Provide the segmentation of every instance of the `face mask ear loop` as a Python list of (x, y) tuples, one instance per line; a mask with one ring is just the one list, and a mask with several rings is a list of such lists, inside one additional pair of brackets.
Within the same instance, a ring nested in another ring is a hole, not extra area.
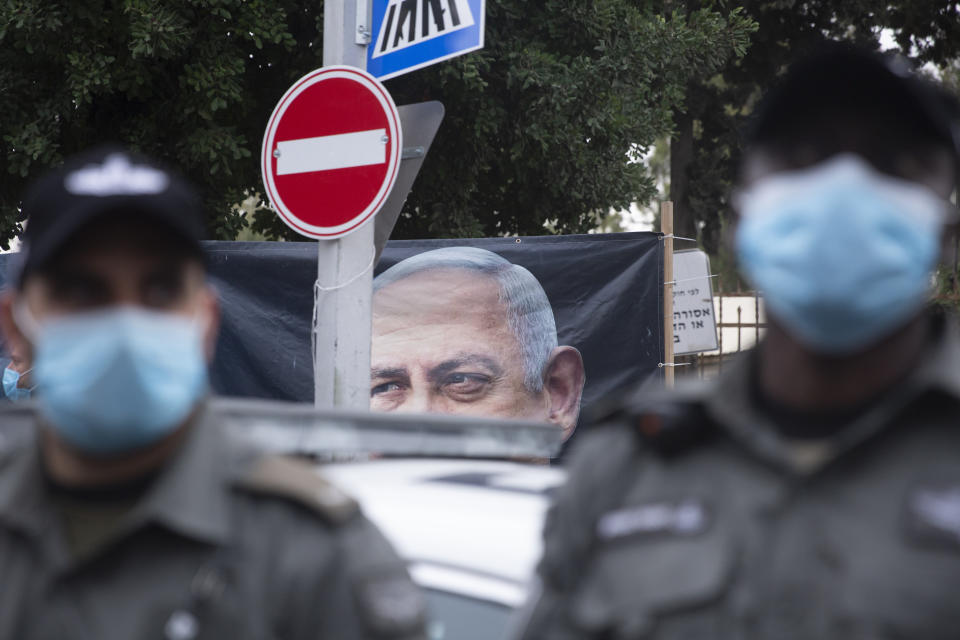
[[(23, 372), (19, 374), (19, 378), (22, 379), (34, 370), (34, 367), (31, 366), (30, 368)], [(24, 389), (30, 392), (32, 392), (37, 388), (37, 384), (32, 385), (31, 387)]]

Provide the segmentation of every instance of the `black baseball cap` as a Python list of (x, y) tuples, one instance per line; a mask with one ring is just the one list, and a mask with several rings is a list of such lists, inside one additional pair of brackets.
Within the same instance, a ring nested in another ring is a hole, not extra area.
[(903, 142), (919, 136), (951, 151), (955, 158), (960, 158), (960, 106), (956, 98), (939, 86), (915, 72), (907, 61), (900, 56), (879, 53), (851, 44), (831, 42), (822, 46), (811, 55), (793, 64), (759, 104), (756, 115), (745, 132), (747, 147), (787, 144), (801, 140), (812, 131), (822, 130), (824, 124), (838, 113), (853, 114), (852, 121), (856, 123), (858, 114), (868, 114), (883, 110), (890, 130), (901, 130)]
[(22, 243), (13, 281), (21, 287), (26, 277), (44, 265), (84, 227), (106, 215), (115, 215), (163, 225), (182, 238), (188, 248), (202, 256), (201, 240), (205, 237), (201, 201), (196, 189), (179, 174), (144, 156), (110, 144), (69, 157), (64, 164), (42, 176), (28, 188), (23, 201), (22, 212), (26, 220), (26, 227), (21, 239)]

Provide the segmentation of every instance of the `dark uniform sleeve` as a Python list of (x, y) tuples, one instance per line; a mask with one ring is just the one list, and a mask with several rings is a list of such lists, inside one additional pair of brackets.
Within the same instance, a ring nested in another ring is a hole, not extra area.
[(599, 515), (618, 502), (628, 483), (636, 463), (637, 443), (628, 426), (622, 423), (614, 423), (593, 428), (576, 447), (568, 464), (569, 480), (559, 492), (547, 515), (544, 530), (544, 554), (538, 566), (535, 584), (529, 601), (517, 616), (514, 637), (518, 640), (562, 640), (591, 637), (578, 624), (572, 610), (579, 578), (594, 544), (594, 526)]
[(614, 399), (596, 417), (600, 422), (591, 428), (574, 449), (569, 466), (569, 478), (547, 515), (544, 531), (544, 553), (537, 570), (537, 581), (530, 601), (517, 619), (515, 638), (525, 640), (560, 640), (608, 637), (609, 611), (597, 611), (596, 598), (588, 598), (580, 593), (598, 545), (597, 525), (603, 515), (622, 507), (629, 491), (636, 486), (645, 467), (657, 458), (674, 456), (701, 442), (713, 432), (702, 414), (702, 407), (695, 390), (684, 396), (648, 386), (621, 398)]
[[(301, 567), (288, 572), (297, 576), (290, 581), (297, 585), (297, 593), (286, 602), (286, 618), (282, 621), (291, 638), (299, 640), (425, 640), (426, 608), (422, 593), (413, 583), (402, 560), (374, 524), (362, 514), (356, 502), (320, 476), (310, 466), (299, 461), (269, 455), (253, 466), (241, 483), (247, 491), (285, 497), (306, 507), (319, 518), (315, 543), (307, 544), (299, 537), (293, 549), (284, 549), (285, 555), (295, 553)], [(321, 562), (323, 569), (318, 571), (317, 558), (321, 555), (330, 560)], [(328, 547), (321, 552), (316, 546), (321, 544)]]
[(337, 559), (330, 575), (326, 576), (317, 600), (319, 612), (317, 638), (345, 640), (375, 638), (379, 639), (418, 640), (425, 639), (426, 607), (423, 595), (410, 578), (404, 563), (376, 527), (359, 513), (353, 520), (339, 530)]

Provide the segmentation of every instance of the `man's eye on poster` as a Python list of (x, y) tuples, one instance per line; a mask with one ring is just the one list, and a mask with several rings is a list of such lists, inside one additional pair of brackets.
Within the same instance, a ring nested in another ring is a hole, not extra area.
[(526, 269), (482, 248), (461, 246), (436, 249), (406, 258), (380, 274), (374, 281), (371, 386), (371, 409), (378, 411), (453, 413), (548, 421), (557, 425), (569, 437), (577, 423), (585, 378), (583, 360), (577, 348), (558, 344), (556, 321), (550, 302), (540, 282)]

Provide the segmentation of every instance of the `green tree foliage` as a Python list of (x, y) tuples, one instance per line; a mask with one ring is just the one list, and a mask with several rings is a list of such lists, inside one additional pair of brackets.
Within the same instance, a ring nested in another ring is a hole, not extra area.
[(656, 192), (646, 165), (628, 159), (644, 152), (660, 136), (672, 129), (672, 112), (683, 103), (686, 81), (693, 76), (708, 77), (727, 61), (741, 55), (753, 24), (734, 11), (725, 16), (709, 8), (663, 15), (663, 6), (618, 0), (598, 0), (594, 2), (501, 0), (488, 3), (486, 48), (480, 52), (386, 83), (401, 103), (436, 98), (447, 106), (447, 117), (396, 230), (396, 237), (479, 236), (544, 233), (544, 224), (557, 233), (584, 232), (595, 227), (610, 207), (624, 208), (634, 201), (646, 201)]
[(847, 40), (878, 49), (881, 31), (889, 28), (901, 50), (920, 64), (929, 63), (949, 68), (960, 55), (960, 5), (951, 0), (850, 0), (843, 2), (828, 0), (743, 0), (744, 12), (759, 24), (746, 55), (729, 61), (720, 73), (706, 79), (694, 79), (689, 87), (685, 107), (677, 115), (677, 129), (671, 149), (672, 197), (676, 204), (675, 233), (694, 237), (697, 233), (708, 250), (715, 253), (722, 249), (721, 238), (725, 220), (733, 219), (728, 197), (740, 161), (741, 133), (759, 98), (791, 62), (820, 46), (827, 40)]
[(142, 0), (62, 2), (43, 0), (8, 0), (0, 4), (0, 140), (0, 244), (6, 246), (15, 231), (18, 205), (25, 182), (71, 153), (102, 142), (116, 141), (176, 164), (202, 187), (213, 238), (234, 238), (244, 221), (230, 206), (244, 199), (244, 192), (260, 184), (257, 154), (267, 116), (288, 85), (305, 71), (320, 65), (321, 19), (313, 4), (273, 0)]
[[(583, 231), (593, 226), (599, 213), (651, 195), (653, 185), (642, 164), (628, 162), (628, 152), (644, 148), (671, 128), (671, 113), (682, 104), (688, 79), (715, 74), (728, 61), (744, 53), (752, 23), (738, 12), (703, 8), (690, 12), (665, 12), (662, 6), (629, 0), (565, 1), (489, 0), (485, 50), (388, 82), (399, 104), (437, 98), (447, 106), (447, 117), (397, 230), (403, 236), (456, 236), (543, 232), (546, 220), (556, 232)], [(202, 186), (213, 238), (235, 238), (252, 217), (239, 215), (234, 205), (260, 189), (258, 152), (267, 118), (284, 90), (297, 78), (321, 65), (322, 3), (287, 0), (86, 0), (82, 2), (7, 0), (0, 5), (0, 209), (0, 246), (6, 247), (18, 228), (18, 203), (26, 182), (75, 151), (113, 139), (178, 165)], [(260, 210), (254, 217), (253, 231), (272, 237), (295, 237), (271, 213)]]

